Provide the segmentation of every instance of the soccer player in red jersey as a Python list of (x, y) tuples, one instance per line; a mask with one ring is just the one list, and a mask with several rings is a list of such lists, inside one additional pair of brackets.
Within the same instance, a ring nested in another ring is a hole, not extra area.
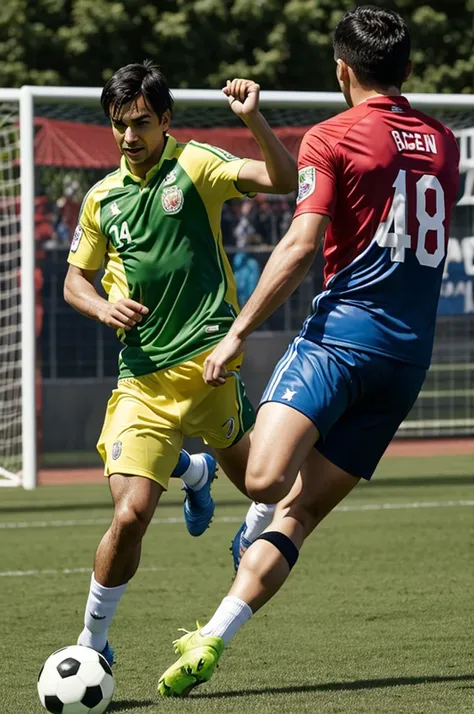
[(278, 504), (272, 524), (245, 551), (231, 590), (206, 626), (182, 637), (176, 644), (181, 658), (164, 673), (158, 686), (162, 695), (182, 695), (211, 677), (221, 653), (236, 631), (282, 587), (297, 559), (304, 540), (362, 478), (369, 480), (391, 439), (413, 405), (422, 386), (431, 359), (436, 314), (446, 250), (451, 210), (457, 194), (459, 154), (455, 137), (443, 124), (412, 108), (400, 89), (410, 70), (410, 36), (401, 16), (383, 8), (364, 6), (346, 14), (335, 29), (334, 46), (338, 83), (351, 109), (310, 129), (302, 143), (299, 158), (299, 191), (293, 224), (270, 258), (257, 287), (231, 329), (207, 359), (204, 375), (207, 382), (217, 387), (226, 381), (226, 365), (242, 351), (246, 338), (289, 297), (308, 272), (324, 234), (325, 290), (313, 300), (311, 313), (276, 368), (260, 404), (246, 475), (247, 492), (257, 501)]

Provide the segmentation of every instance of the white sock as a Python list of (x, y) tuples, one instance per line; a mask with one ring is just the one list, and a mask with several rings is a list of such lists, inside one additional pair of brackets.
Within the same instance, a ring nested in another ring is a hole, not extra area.
[(258, 538), (272, 521), (276, 506), (274, 505), (268, 505), (263, 503), (253, 502), (250, 506), (245, 519), (246, 525), (246, 529), (243, 534), (246, 539), (252, 543)]
[(208, 475), (207, 462), (202, 454), (197, 454), (193, 455), (190, 455), (190, 464), (187, 470), (180, 477), (184, 484), (196, 491), (202, 488), (207, 483)]
[(85, 611), (84, 623), (85, 627), (78, 638), (77, 644), (90, 647), (100, 652), (104, 649), (107, 641), (108, 629), (117, 608), (119, 602), (128, 584), (110, 588), (103, 586), (96, 581), (93, 573), (91, 577), (90, 589)]
[(253, 613), (249, 605), (237, 597), (231, 596), (227, 596), (222, 601), (220, 605), (211, 619), (200, 631), (202, 635), (208, 635), (221, 637), (226, 645), (241, 627), (249, 620)]

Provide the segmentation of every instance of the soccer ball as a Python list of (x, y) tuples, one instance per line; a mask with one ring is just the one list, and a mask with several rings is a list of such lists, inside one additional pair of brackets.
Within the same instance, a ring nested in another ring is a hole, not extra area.
[(38, 676), (38, 692), (41, 703), (45, 709), (53, 714), (103, 714), (110, 702), (115, 688), (115, 681), (110, 666), (103, 656), (91, 648), (76, 645), (66, 647), (56, 651), (45, 662)]

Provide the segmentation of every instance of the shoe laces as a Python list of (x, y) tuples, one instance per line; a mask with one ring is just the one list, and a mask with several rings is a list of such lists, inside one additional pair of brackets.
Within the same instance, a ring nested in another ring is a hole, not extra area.
[[(181, 635), (181, 636), (173, 641), (173, 645), (176, 653), (179, 653), (180, 651), (178, 643), (179, 643), (184, 635)], [(191, 634), (195, 631), (190, 631), (185, 628), (178, 628), (178, 632), (182, 632), (185, 634)], [(196, 620), (196, 630), (200, 631), (201, 627), (200, 622)]]

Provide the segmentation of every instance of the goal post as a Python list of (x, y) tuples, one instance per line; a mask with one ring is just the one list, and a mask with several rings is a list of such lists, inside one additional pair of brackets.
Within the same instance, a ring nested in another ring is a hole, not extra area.
[[(2, 289), (8, 272), (11, 295), (16, 294), (15, 279), (21, 286), (21, 294), (14, 298), (8, 308), (13, 317), (0, 322), (0, 345), (2, 362), (10, 366), (0, 370), (0, 439), (6, 443), (0, 450), (0, 485), (21, 485), (28, 489), (36, 487), (38, 470), (37, 427), (37, 338), (35, 330), (36, 289), (35, 282), (35, 196), (37, 192), (38, 170), (35, 166), (35, 133), (38, 129), (38, 117), (44, 116), (45, 106), (54, 118), (82, 121), (81, 116), (90, 111), (85, 123), (94, 124), (100, 113), (101, 88), (24, 86), (20, 89), (0, 89), (0, 114), (0, 133), (6, 124), (17, 128), (13, 153), (1, 146), (3, 152), (0, 200), (4, 202), (2, 229), (9, 245), (0, 252), (0, 269), (2, 273)], [(401, 427), (399, 436), (462, 436), (474, 434), (474, 405), (473, 370), (470, 362), (474, 352), (474, 303), (469, 323), (456, 319), (455, 329), (446, 318), (442, 331), (447, 341), (462, 346), (462, 360), (450, 371), (451, 352), (439, 347), (440, 362), (434, 364), (425, 391), (410, 417)], [(406, 94), (412, 106), (436, 115), (456, 132), (461, 148), (461, 168), (466, 175), (463, 194), (459, 203), (469, 211), (469, 230), (461, 238), (466, 240), (474, 234), (474, 95), (454, 94)], [(261, 91), (261, 106), (272, 126), (304, 128), (346, 109), (343, 95), (337, 92), (265, 91)], [(229, 112), (225, 96), (218, 90), (172, 89), (177, 116), (182, 115), (181, 126), (196, 128), (220, 127), (228, 121), (239, 127), (239, 120)], [(301, 316), (293, 319), (294, 302), (286, 307), (284, 329), (291, 332)], [(19, 237), (16, 236), (11, 204), (17, 200), (21, 203)], [(301, 292), (296, 312), (308, 309), (311, 288)], [(104, 338), (97, 327), (97, 356), (103, 354)], [(94, 377), (82, 376), (78, 380), (98, 379), (107, 372), (99, 366)], [(57, 370), (51, 369), (48, 381), (61, 380)], [(16, 257), (8, 257), (9, 263), (3, 262), (9, 248)], [(50, 352), (54, 345), (54, 334), (50, 328)], [(261, 254), (263, 247), (258, 246), (248, 250)], [(465, 280), (453, 287), (462, 291)], [(65, 263), (66, 254), (64, 249), (60, 257)], [(15, 110), (8, 116), (9, 107)], [(470, 296), (466, 293), (466, 305)]]
[(36, 364), (35, 297), (35, 274), (34, 197), (35, 193), (34, 150), (34, 101), (32, 88), (25, 86), (20, 91), (20, 137), (21, 243), (21, 360), (22, 456), (22, 482), (25, 489), (35, 489), (37, 478), (37, 440), (36, 417), (36, 391), (35, 386)]

